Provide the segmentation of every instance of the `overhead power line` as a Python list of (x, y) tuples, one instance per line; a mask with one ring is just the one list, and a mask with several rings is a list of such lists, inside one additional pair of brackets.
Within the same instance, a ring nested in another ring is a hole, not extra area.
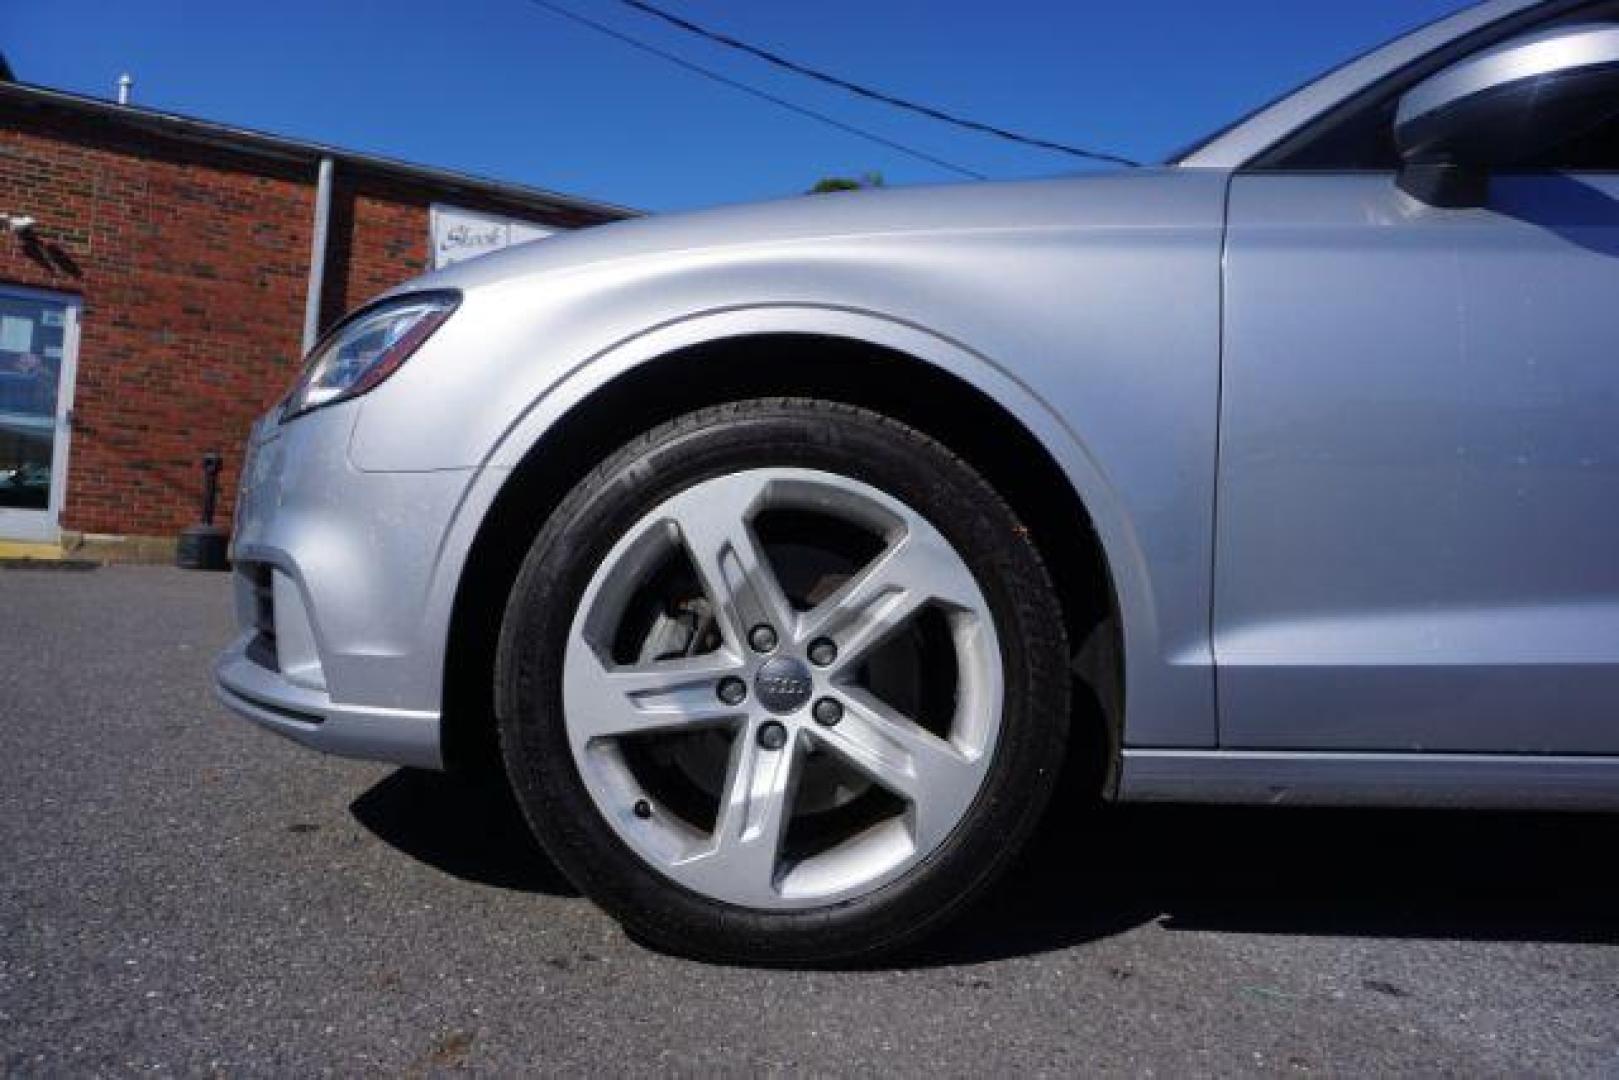
[(732, 49), (746, 53), (775, 66), (822, 83), (840, 88), (856, 95), (959, 127), (1024, 145), (1058, 152), (1081, 158), (1133, 167), (1139, 166), (1139, 162), (1125, 157), (1025, 135), (997, 126), (952, 114), (940, 109), (901, 98), (833, 75), (703, 26), (642, 0), (619, 0), (625, 5), (664, 21), (685, 31)]
[(785, 99), (714, 71), (578, 13), (546, 0), (527, 0), (534, 6), (581, 25), (690, 72), (859, 138), (901, 153), (961, 176), (979, 180), (988, 179), (984, 174)]

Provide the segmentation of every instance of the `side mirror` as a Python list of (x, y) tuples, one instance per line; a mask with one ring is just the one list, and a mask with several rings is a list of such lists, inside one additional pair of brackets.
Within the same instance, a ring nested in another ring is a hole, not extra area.
[(1619, 24), (1580, 24), (1514, 39), (1453, 65), (1416, 85), (1399, 100), (1393, 135), (1403, 162), (1398, 181), (1402, 190), (1423, 201), (1438, 206), (1478, 206), (1487, 201), (1489, 168), (1511, 166), (1584, 133), (1619, 112)]

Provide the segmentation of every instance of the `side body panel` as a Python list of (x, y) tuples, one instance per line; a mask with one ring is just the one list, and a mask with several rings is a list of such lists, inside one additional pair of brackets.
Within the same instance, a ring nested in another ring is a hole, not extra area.
[(1435, 209), (1404, 196), (1387, 175), (1271, 175), (1236, 176), (1230, 202), (1216, 609), (1222, 747), (1237, 748), (1619, 754), (1619, 304), (1619, 178), (1541, 175), (1495, 178), (1488, 207)]

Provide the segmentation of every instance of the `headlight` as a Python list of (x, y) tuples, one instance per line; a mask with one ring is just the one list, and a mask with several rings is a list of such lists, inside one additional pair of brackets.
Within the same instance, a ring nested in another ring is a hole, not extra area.
[(298, 380), (284, 402), (283, 422), (304, 412), (364, 394), (387, 378), (451, 315), (460, 302), (459, 294), (450, 291), (403, 295), (358, 311), (334, 328), (310, 353)]

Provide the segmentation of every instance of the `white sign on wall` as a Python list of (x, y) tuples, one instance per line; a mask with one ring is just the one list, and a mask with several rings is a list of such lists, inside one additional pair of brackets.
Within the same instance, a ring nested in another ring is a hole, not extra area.
[(430, 208), (430, 222), (433, 268), (437, 269), (514, 245), (551, 236), (555, 231), (523, 220), (458, 208), (442, 204), (433, 204)]

